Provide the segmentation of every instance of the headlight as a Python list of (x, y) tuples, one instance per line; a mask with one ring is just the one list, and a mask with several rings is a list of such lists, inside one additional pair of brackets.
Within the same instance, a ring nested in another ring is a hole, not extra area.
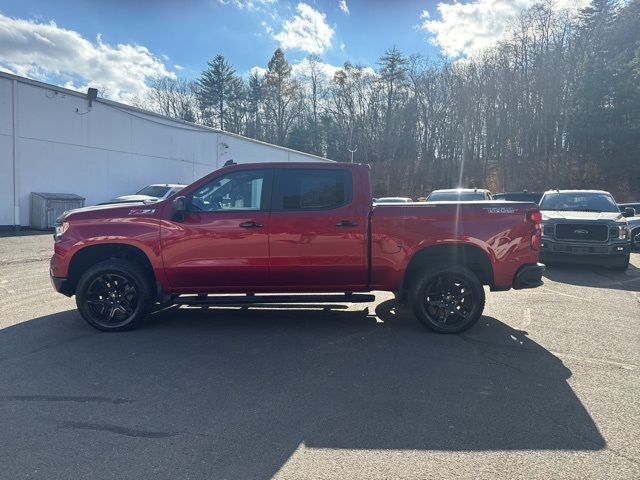
[(69, 226), (69, 222), (63, 222), (61, 223), (57, 223), (55, 224), (55, 228), (54, 239), (57, 240), (66, 232)]
[(626, 225), (618, 225), (610, 227), (610, 237), (611, 239), (615, 239), (624, 240), (628, 238), (628, 229)]

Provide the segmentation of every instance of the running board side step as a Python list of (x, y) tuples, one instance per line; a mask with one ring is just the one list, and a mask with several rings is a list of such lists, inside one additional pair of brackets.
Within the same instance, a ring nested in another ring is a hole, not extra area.
[(331, 303), (367, 303), (375, 301), (375, 295), (369, 294), (338, 294), (316, 295), (256, 295), (250, 294), (245, 296), (235, 295), (207, 295), (179, 296), (173, 299), (173, 303), (180, 305), (236, 305), (259, 304), (293, 304), (297, 303), (302, 304)]

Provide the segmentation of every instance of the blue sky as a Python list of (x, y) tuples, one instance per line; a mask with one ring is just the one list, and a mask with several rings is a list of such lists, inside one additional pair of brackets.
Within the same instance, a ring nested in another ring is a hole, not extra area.
[[(535, 0), (401, 0), (310, 0), (298, 1), (276, 0), (84, 0), (4, 0), (0, 5), (0, 69), (81, 90), (90, 85), (102, 86), (113, 98), (124, 100), (129, 96), (142, 93), (152, 78), (175, 75), (196, 78), (212, 57), (221, 52), (243, 76), (254, 66), (264, 67), (277, 46), (284, 48), (287, 57), (294, 66), (312, 52), (319, 55), (329, 71), (347, 61), (374, 67), (385, 50), (394, 46), (406, 54), (418, 53), (430, 57), (445, 56), (455, 58), (469, 54), (499, 38), (507, 24)], [(583, 0), (558, 0), (564, 2)]]
[[(169, 61), (184, 67), (194, 74), (199, 73), (207, 61), (218, 53), (223, 53), (242, 73), (257, 65), (264, 66), (280, 43), (268, 34), (267, 27), (277, 31), (283, 21), (295, 14), (297, 2), (284, 2), (240, 8), (232, 2), (225, 4), (216, 0), (183, 2), (177, 0), (141, 1), (79, 1), (3, 0), (0, 12), (12, 17), (36, 19), (42, 21), (55, 20), (58, 26), (80, 32), (86, 39), (95, 39), (99, 32), (106, 43), (133, 43), (146, 46), (157, 56), (166, 55)], [(347, 2), (349, 15), (340, 10), (338, 1), (306, 1), (307, 5), (326, 15), (326, 23), (334, 30), (332, 45), (320, 55), (325, 62), (338, 65), (347, 60), (373, 65), (384, 50), (394, 45), (403, 51), (437, 55), (438, 49), (428, 42), (428, 34), (417, 29), (422, 11), (435, 6), (435, 2), (416, 0), (398, 2), (379, 0), (351, 0)], [(309, 53), (296, 49), (287, 49), (287, 56), (293, 61), (301, 59)], [(270, 14), (278, 15), (275, 20)]]

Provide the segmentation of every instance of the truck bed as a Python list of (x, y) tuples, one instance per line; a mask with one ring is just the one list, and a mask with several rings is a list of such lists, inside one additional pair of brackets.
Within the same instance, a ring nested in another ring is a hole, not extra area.
[(374, 206), (371, 216), (371, 286), (375, 289), (396, 290), (401, 283), (409, 262), (416, 252), (431, 246), (450, 247), (464, 245), (484, 252), (493, 266), (493, 276), (490, 286), (497, 290), (508, 288), (512, 284), (515, 273), (522, 264), (536, 263), (538, 254), (530, 248), (532, 225), (527, 220), (527, 213), (539, 210), (535, 203), (523, 202), (483, 201), (479, 202), (438, 202), (430, 203), (418, 202), (403, 204)]

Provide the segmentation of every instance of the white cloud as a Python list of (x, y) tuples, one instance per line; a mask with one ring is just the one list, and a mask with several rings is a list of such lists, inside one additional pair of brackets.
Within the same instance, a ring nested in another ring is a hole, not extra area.
[(271, 35), (273, 33), (273, 29), (266, 21), (262, 21), (261, 24), (262, 28), (263, 27), (267, 33)]
[(46, 23), (8, 17), (0, 14), (0, 66), (13, 71), (19, 75), (47, 81), (56, 81), (71, 87), (79, 84), (84, 89), (87, 85), (96, 87), (116, 100), (126, 101), (135, 95), (142, 95), (147, 89), (147, 82), (153, 78), (172, 77), (176, 75), (167, 69), (164, 63), (143, 46), (132, 44), (123, 44), (111, 45), (104, 42), (99, 34), (94, 42), (89, 41), (76, 32), (59, 27), (53, 21)]
[(334, 31), (325, 21), (325, 15), (304, 3), (298, 3), (296, 9), (298, 14), (283, 23), (282, 31), (273, 36), (283, 49), (296, 49), (304, 51), (311, 54), (320, 54), (324, 52), (326, 48), (330, 47)]
[[(323, 77), (325, 82), (331, 81), (337, 71), (343, 68), (342, 66), (338, 66), (318, 61), (317, 63), (318, 73)], [(305, 58), (300, 61), (291, 65), (291, 69), (293, 77), (303, 78), (309, 74), (309, 58)], [(261, 76), (265, 75), (267, 71), (266, 69), (260, 66), (254, 66), (248, 71), (247, 76), (256, 73)], [(363, 73), (367, 75), (377, 75), (372, 67), (367, 66), (363, 68)]]
[[(317, 62), (318, 72), (325, 77), (326, 81), (332, 79), (335, 72), (341, 68), (341, 67), (321, 62)], [(291, 65), (292, 75), (296, 77), (303, 77), (308, 72), (309, 66), (309, 60), (305, 58), (300, 61)], [(246, 76), (256, 73), (260, 76), (264, 76), (268, 70), (260, 66), (253, 66), (248, 72)]]
[(348, 14), (350, 13), (346, 0), (339, 0), (339, 6), (340, 10), (346, 14)]
[(220, 4), (227, 5), (232, 5), (240, 9), (245, 9), (251, 11), (255, 10), (257, 7), (274, 4), (277, 0), (218, 0)]
[[(439, 47), (445, 55), (453, 57), (470, 54), (493, 44), (501, 38), (512, 21), (524, 10), (534, 4), (538, 0), (475, 0), (464, 2), (441, 2), (436, 6), (440, 18), (436, 20), (432, 19), (432, 15), (426, 10), (422, 12), (420, 28), (432, 35), (432, 42)], [(583, 5), (589, 0), (556, 0), (553, 5), (558, 8), (575, 8)]]
[(267, 70), (265, 68), (258, 66), (254, 66), (248, 71), (249, 75), (253, 75), (255, 73), (259, 75), (257, 76), (263, 77), (266, 73)]
[(445, 55), (452, 56), (466, 55), (492, 44), (500, 39), (510, 22), (526, 8), (532, 4), (534, 0), (477, 0), (472, 2), (462, 3), (439, 3), (437, 7), (440, 16), (440, 20), (432, 20), (422, 14), (424, 21), (420, 27), (433, 35), (433, 43), (440, 47)]
[[(342, 67), (335, 66), (327, 63), (317, 62), (317, 71), (324, 76), (328, 80), (332, 79), (336, 71)], [(305, 58), (292, 66), (292, 74), (295, 76), (304, 76), (308, 72), (309, 68), (309, 60)]]

